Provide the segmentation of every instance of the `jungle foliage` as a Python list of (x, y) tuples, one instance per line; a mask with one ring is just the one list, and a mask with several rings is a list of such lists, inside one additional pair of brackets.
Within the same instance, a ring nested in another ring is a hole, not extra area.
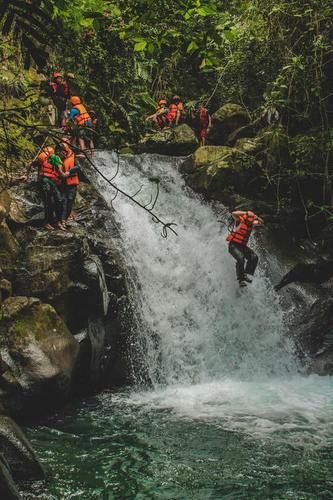
[[(252, 121), (256, 121), (269, 105), (279, 110), (280, 122), (261, 131), (266, 154), (258, 159), (267, 196), (273, 196), (276, 210), (293, 203), (302, 208), (308, 220), (319, 213), (331, 218), (333, 158), (333, 6), (331, 0), (227, 0), (82, 0), (39, 0), (17, 0), (10, 2), (1, 0), (2, 33), (12, 33), (26, 57), (49, 73), (58, 68), (75, 73), (84, 99), (100, 113), (102, 124), (101, 144), (134, 144), (145, 129), (144, 116), (152, 112), (157, 98), (179, 94), (190, 106), (199, 101), (205, 101), (212, 112), (228, 101), (238, 103), (245, 107)], [(42, 31), (39, 25), (44, 15), (46, 30)], [(43, 41), (53, 29), (54, 35)], [(47, 59), (48, 68), (43, 67)]]

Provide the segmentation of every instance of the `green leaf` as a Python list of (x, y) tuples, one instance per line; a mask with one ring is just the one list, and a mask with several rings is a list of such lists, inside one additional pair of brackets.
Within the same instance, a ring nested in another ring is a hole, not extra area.
[(188, 45), (187, 49), (187, 53), (192, 53), (199, 48), (198, 44), (194, 41), (190, 41), (192, 42)]
[(145, 40), (144, 40), (137, 42), (134, 46), (134, 51), (136, 52), (140, 52), (145, 50), (147, 46), (147, 41)]

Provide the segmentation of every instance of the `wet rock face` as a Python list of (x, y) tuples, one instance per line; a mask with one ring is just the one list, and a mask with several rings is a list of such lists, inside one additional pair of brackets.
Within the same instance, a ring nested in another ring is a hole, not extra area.
[(23, 410), (26, 414), (36, 412), (36, 407), (41, 409), (66, 400), (71, 386), (72, 375), (79, 349), (79, 345), (67, 328), (64, 322), (50, 305), (41, 303), (38, 299), (18, 296), (9, 298), (2, 304), (2, 320), (0, 324), (0, 350), (1, 358), (8, 368), (2, 374), (1, 379), (3, 404), (9, 413), (19, 415)]
[(309, 310), (304, 313), (302, 321), (294, 327), (294, 334), (298, 342), (300, 349), (304, 355), (306, 364), (309, 372), (321, 375), (333, 375), (333, 298), (329, 298), (317, 300)]
[(174, 128), (167, 127), (162, 130), (151, 134), (147, 134), (139, 143), (139, 152), (166, 154), (173, 155), (187, 155), (193, 152), (198, 147), (198, 142), (194, 132), (187, 124), (182, 124)]

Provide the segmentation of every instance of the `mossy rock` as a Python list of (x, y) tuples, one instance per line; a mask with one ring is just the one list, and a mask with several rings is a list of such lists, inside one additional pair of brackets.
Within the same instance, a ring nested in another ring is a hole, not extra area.
[[(227, 204), (232, 203), (235, 193), (239, 192), (247, 196), (253, 195), (251, 189), (255, 189), (250, 182), (254, 174), (253, 169), (257, 167), (255, 160), (252, 156), (242, 149), (241, 143), (239, 149), (226, 146), (205, 146), (197, 149), (193, 155), (185, 160), (180, 169), (185, 175), (188, 183), (194, 190), (199, 192), (211, 199), (215, 199)], [(245, 142), (242, 147), (246, 149)]]
[(174, 128), (165, 128), (161, 131), (146, 135), (140, 142), (138, 146), (139, 152), (143, 152), (163, 154), (174, 156), (179, 155), (187, 155), (193, 152), (197, 148), (198, 142), (194, 132), (187, 124), (182, 124)]
[(235, 131), (249, 124), (249, 118), (248, 114), (244, 108), (238, 104), (228, 103), (217, 110), (212, 116), (212, 127), (210, 130), (208, 138), (209, 142), (215, 145), (223, 145), (228, 143), (229, 136)]
[(6, 409), (13, 413), (27, 409), (28, 413), (66, 399), (70, 390), (72, 374), (79, 348), (78, 344), (52, 306), (41, 303), (38, 299), (18, 296), (6, 299), (2, 305), (0, 327), (0, 355), (10, 369), (9, 377), (5, 377), (7, 384), (7, 391), (3, 402)]

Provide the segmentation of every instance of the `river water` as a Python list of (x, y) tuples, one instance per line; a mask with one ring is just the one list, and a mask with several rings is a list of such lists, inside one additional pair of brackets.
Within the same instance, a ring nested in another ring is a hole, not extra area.
[[(47, 492), (44, 488), (26, 494), (26, 498), (69, 499), (272, 499), (333, 499), (333, 380), (329, 377), (305, 376), (296, 359), (294, 343), (286, 336), (289, 311), (283, 310), (270, 282), (270, 262), (262, 258), (255, 281), (245, 290), (238, 291), (233, 260), (228, 254), (225, 239), (227, 231), (222, 208), (212, 208), (187, 188), (177, 170), (178, 160), (149, 155), (123, 157), (119, 163), (120, 171), (114, 182), (131, 194), (140, 191), (136, 198), (148, 205), (156, 187), (156, 177), (160, 180), (160, 195), (155, 208), (156, 214), (168, 222), (177, 222), (178, 238), (170, 233), (167, 239), (161, 237), (161, 227), (149, 216), (120, 195), (113, 203), (121, 237), (121, 244), (128, 263), (132, 286), (131, 293), (136, 310), (136, 323), (132, 339), (133, 386), (116, 393), (107, 392), (72, 405), (27, 432), (51, 474)], [(116, 173), (117, 160), (114, 154), (104, 152), (97, 155), (95, 162), (109, 179)], [(99, 190), (109, 204), (115, 194), (104, 180), (95, 178)]]

